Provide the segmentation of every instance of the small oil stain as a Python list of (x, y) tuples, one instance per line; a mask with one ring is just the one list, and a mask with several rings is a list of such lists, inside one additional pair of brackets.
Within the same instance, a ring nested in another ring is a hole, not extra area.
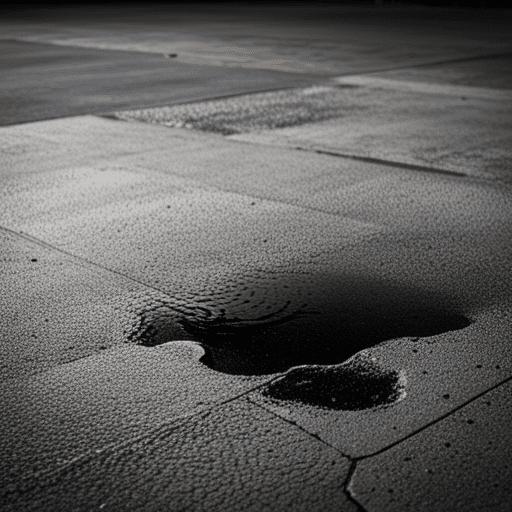
[(359, 85), (355, 84), (348, 84), (338, 83), (340, 84), (336, 84), (336, 88), (341, 89), (355, 89), (360, 87)]
[(274, 399), (292, 401), (329, 409), (340, 410), (359, 410), (394, 404), (405, 397), (405, 373), (381, 368), (378, 364), (362, 357), (356, 356), (344, 364), (333, 366), (306, 366), (292, 369), (283, 377), (269, 384), (263, 391), (264, 396)]

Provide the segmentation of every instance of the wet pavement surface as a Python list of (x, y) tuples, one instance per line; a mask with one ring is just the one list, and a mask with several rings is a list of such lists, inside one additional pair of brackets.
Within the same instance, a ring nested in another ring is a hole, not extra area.
[(217, 67), (181, 63), (157, 54), (88, 48), (77, 48), (0, 38), (0, 79), (2, 83), (0, 99), (0, 126), (58, 117), (107, 112), (115, 108), (130, 108), (183, 102), (264, 89), (272, 89), (310, 83), (315, 77), (271, 70), (241, 69), (224, 70)]
[[(480, 18), (451, 11), (319, 7), (317, 20), (294, 13), (290, 21), (252, 37), (253, 59), (245, 59), (243, 36), (261, 27), (260, 17), (197, 22), (184, 8), (173, 23), (159, 12), (81, 23), (62, 10), (62, 19), (36, 21), (26, 13), (6, 22), (2, 68), (8, 76), (0, 126), (0, 509), (13, 510), (510, 510), (510, 380), (512, 379), (512, 191), (510, 162), (509, 45), (496, 24), (496, 37), (491, 41), (485, 32), (496, 15), (485, 10)], [(396, 49), (373, 17), (381, 11), (382, 25), (397, 35), (400, 31), (390, 12), (407, 15), (416, 33), (414, 57)], [(120, 71), (119, 92), (95, 102), (104, 80)], [(297, 43), (298, 30), (318, 51), (316, 55)], [(44, 71), (51, 86), (28, 84)], [(357, 30), (366, 30), (368, 46), (355, 43)], [(364, 50), (381, 43), (381, 52), (364, 59)], [(428, 16), (439, 19), (437, 34), (431, 33)], [(23, 108), (44, 96), (47, 106)], [(466, 32), (451, 30), (460, 16)], [(165, 59), (161, 53), (176, 51), (178, 58)], [(333, 47), (349, 60), (333, 58)], [(344, 37), (332, 27), (346, 26)]]

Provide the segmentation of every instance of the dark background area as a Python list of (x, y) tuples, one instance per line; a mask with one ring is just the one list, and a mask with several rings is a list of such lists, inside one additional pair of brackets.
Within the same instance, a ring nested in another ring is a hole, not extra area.
[[(365, 5), (422, 6), (420, 5), (450, 8), (459, 8), (482, 9), (480, 8), (506, 9), (510, 10), (510, 2), (505, 0), (324, 0), (316, 2), (312, 1), (308, 2), (292, 1), (282, 1), (276, 3), (282, 5), (290, 4), (297, 5), (303, 4), (306, 5), (345, 5), (350, 6)], [(109, 6), (138, 5), (149, 8), (153, 5), (171, 5), (179, 3), (183, 5), (185, 2), (162, 1), (158, 2), (67, 2), (51, 1), (43, 3), (39, 2), (4, 2), (0, 8), (0, 12), (22, 12), (28, 9), (41, 12), (53, 6), (66, 6), (70, 7), (91, 6), (96, 6), (108, 9)], [(238, 5), (262, 4), (269, 3), (275, 6), (276, 2), (246, 2), (248, 1), (213, 2), (203, 1), (187, 2), (190, 4), (200, 4), (204, 6), (210, 4), (214, 5), (225, 4)]]

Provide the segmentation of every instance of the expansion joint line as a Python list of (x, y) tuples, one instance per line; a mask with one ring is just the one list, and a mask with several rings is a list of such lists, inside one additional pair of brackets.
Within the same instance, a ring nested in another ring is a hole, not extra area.
[[(279, 415), (275, 412), (258, 403), (250, 398), (247, 398), (250, 403), (260, 408), (266, 412), (271, 414), (277, 418), (291, 425), (307, 435), (313, 438), (338, 453), (350, 462), (349, 470), (343, 484), (343, 492), (349, 501), (355, 505), (357, 512), (367, 512), (352, 494), (349, 488), (353, 475), (356, 469), (357, 459), (345, 453), (338, 448), (325, 441), (318, 435), (310, 432), (296, 422), (289, 418), (285, 418)], [(262, 387), (268, 383), (266, 383), (257, 387)]]
[(343, 484), (343, 492), (349, 501), (354, 504), (358, 512), (367, 512), (364, 508), (350, 492), (349, 487), (353, 473), (355, 472), (357, 461), (352, 457), (346, 454), (339, 449), (322, 439), (316, 434), (310, 432), (293, 420), (280, 416), (273, 411), (248, 398), (249, 401), (254, 405), (273, 415), (279, 419), (289, 424), (328, 447), (339, 453), (345, 459), (349, 460), (350, 464), (349, 470)]
[(405, 65), (393, 65), (380, 67), (378, 68), (363, 70), (355, 72), (353, 71), (337, 74), (337, 77), (344, 76), (342, 77), (348, 76), (371, 75), (371, 74), (392, 71), (396, 71), (427, 67), (433, 67), (441, 65), (463, 63), (481, 60), (491, 60), (497, 58), (508, 57), (512, 55), (512, 51), (508, 50), (503, 52), (482, 54), (438, 60), (432, 60), (425, 62), (412, 63)]
[(512, 381), (512, 376), (511, 376), (504, 379), (482, 392), (454, 408), (445, 414), (421, 427), (386, 447), (371, 454), (351, 458), (352, 464), (344, 487), (347, 495), (360, 509), (361, 512), (364, 512), (364, 510), (351, 493), (350, 486), (358, 462), (381, 454), (424, 431), (436, 424), (444, 420), (478, 399), (484, 396), (491, 391), (511, 381)]
[(0, 229), (10, 234), (23, 239), (29, 242), (34, 243), (49, 250), (56, 251), (70, 258), (92, 266), (110, 274), (114, 274), (118, 278), (122, 278), (147, 288), (158, 292), (170, 298), (167, 292), (152, 285), (139, 280), (116, 270), (107, 267), (83, 257), (55, 246), (51, 244), (26, 233), (12, 230), (0, 225)]
[(473, 175), (461, 172), (438, 168), (388, 160), (371, 157), (349, 154), (333, 151), (324, 150), (313, 147), (311, 148), (297, 146), (293, 149), (341, 158), (373, 164), (399, 169), (442, 175), (458, 178), (464, 178), (473, 182), (481, 182), (498, 184), (501, 186), (510, 187), (512, 184), (509, 180), (497, 177), (495, 178)]
[(390, 167), (429, 173), (441, 174), (450, 176), (467, 178), (471, 176), (464, 173), (437, 168), (387, 160), (378, 158), (362, 156), (331, 151), (312, 148), (311, 149), (298, 146), (297, 145), (296, 150), (306, 151), (348, 159)]
[[(286, 418), (267, 408), (250, 398), (248, 399), (251, 403), (256, 406), (271, 414), (277, 418), (295, 427), (304, 433), (339, 453), (343, 457), (351, 461), (354, 459), (343, 452), (338, 448), (332, 445), (323, 439), (319, 436), (307, 430), (292, 419)], [(255, 389), (261, 388), (278, 379), (282, 377), (280, 375), (263, 384), (258, 386)]]
[[(54, 246), (46, 242), (25, 233), (12, 230), (0, 225), (0, 229), (14, 236), (36, 244), (50, 250), (56, 251), (70, 258), (100, 269), (105, 272), (113, 274), (118, 278), (122, 278), (138, 284), (147, 288), (161, 293), (167, 297), (169, 297), (167, 292), (122, 273), (103, 266), (97, 263)], [(278, 375), (252, 387), (235, 396), (215, 404), (209, 410), (222, 405), (229, 403), (245, 396), (250, 393), (268, 385), (268, 384), (281, 377), (281, 375)]]
[(511, 381), (512, 381), (512, 375), (502, 380), (485, 390), (455, 407), (446, 413), (419, 428), (400, 439), (394, 442), (382, 449), (370, 454), (353, 458), (355, 461), (364, 460), (381, 454), (387, 451), (405, 441), (424, 431), (447, 418), (488, 393)]

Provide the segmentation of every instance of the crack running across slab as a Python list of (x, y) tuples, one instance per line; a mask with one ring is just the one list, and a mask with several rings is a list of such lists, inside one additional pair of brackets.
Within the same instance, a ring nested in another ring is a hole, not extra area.
[(366, 512), (366, 509), (362, 505), (355, 497), (350, 490), (350, 486), (352, 479), (357, 467), (357, 460), (351, 460), (351, 465), (348, 472), (347, 477), (343, 485), (343, 490), (349, 501), (353, 503), (356, 507), (358, 512)]
[[(311, 432), (307, 430), (294, 420), (290, 418), (286, 418), (277, 414), (276, 412), (270, 409), (265, 407), (259, 403), (247, 396), (247, 400), (253, 405), (256, 406), (277, 418), (297, 428), (297, 429), (330, 448), (334, 450), (342, 456), (352, 462), (355, 460), (354, 457), (349, 456), (338, 448), (329, 443), (323, 439), (318, 435)], [(264, 383), (257, 386), (257, 388), (261, 388), (276, 380), (280, 378), (280, 376), (277, 376), (272, 379)], [(253, 391), (252, 391), (244, 392), (245, 395)]]
[[(291, 419), (282, 417), (270, 409), (267, 408), (256, 402), (249, 397), (246, 398), (251, 404), (260, 408), (266, 412), (298, 429), (305, 434), (335, 451), (350, 462), (349, 470), (342, 486), (343, 488), (343, 492), (349, 501), (355, 505), (357, 512), (366, 512), (366, 510), (355, 498), (351, 493), (349, 489), (349, 486), (356, 468), (357, 463), (354, 457), (349, 456), (338, 448), (330, 444), (315, 434), (310, 432)], [(262, 384), (259, 388), (266, 384)]]
[(455, 407), (446, 413), (413, 431), (400, 439), (373, 453), (366, 455), (356, 457), (352, 457), (354, 461), (358, 461), (367, 459), (381, 454), (389, 450), (403, 442), (411, 438), (447, 418), (488, 393), (509, 382), (512, 381), (512, 375), (495, 384)]
[(348, 457), (352, 463), (346, 480), (344, 484), (344, 491), (346, 495), (358, 508), (358, 512), (366, 512), (366, 510), (358, 501), (351, 491), (350, 487), (359, 461), (362, 461), (384, 453), (405, 441), (428, 429), (429, 428), (451, 416), (468, 405), (484, 396), (488, 393), (511, 381), (512, 381), (512, 375), (494, 385), (454, 408), (448, 412), (393, 443), (380, 450), (368, 455), (352, 457), (353, 458)]
[(465, 173), (427, 166), (423, 166), (388, 160), (372, 157), (368, 157), (331, 151), (312, 148), (311, 149), (299, 146), (296, 146), (296, 150), (306, 151), (348, 159), (374, 164), (403, 169), (431, 173), (440, 174), (462, 178), (469, 178), (470, 176)]

